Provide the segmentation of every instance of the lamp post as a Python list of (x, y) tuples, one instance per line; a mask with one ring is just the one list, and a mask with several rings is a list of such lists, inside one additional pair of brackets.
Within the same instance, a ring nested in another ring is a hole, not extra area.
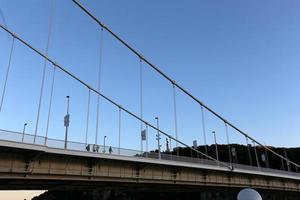
[(212, 132), (214, 136), (215, 145), (216, 157), (217, 162), (218, 160), (218, 166), (219, 164), (219, 160), (218, 149), (216, 135), (215, 131), (212, 131)]
[(70, 97), (71, 96), (66, 96), (67, 100), (67, 113), (64, 118), (64, 126), (66, 127), (65, 130), (65, 141), (64, 148), (67, 149), (68, 133), (68, 129), (70, 121), (69, 109)]
[(161, 154), (160, 143), (160, 139), (159, 124), (159, 119), (160, 118), (156, 117), (155, 118), (157, 122), (157, 133), (156, 137), (158, 146), (158, 159), (161, 159)]
[(104, 136), (104, 141), (103, 146), (104, 148), (103, 153), (107, 152), (106, 151), (105, 149), (106, 147), (106, 140), (107, 136)]
[(25, 129), (26, 129), (27, 123), (24, 123), (23, 127), (22, 136), (22, 143), (24, 141)]

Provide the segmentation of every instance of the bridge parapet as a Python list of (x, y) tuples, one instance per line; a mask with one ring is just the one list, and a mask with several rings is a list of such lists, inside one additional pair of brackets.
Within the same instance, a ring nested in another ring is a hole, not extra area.
[(294, 177), (300, 180), (300, 173), (286, 171), (254, 166), (244, 165), (232, 163), (233, 170), (231, 170), (226, 167), (218, 165), (215, 161), (198, 158), (179, 156), (174, 155), (165, 153), (160, 156), (154, 152), (147, 152), (115, 147), (99, 145), (91, 144), (87, 144), (78, 142), (68, 141), (65, 149), (65, 140), (54, 139), (38, 136), (37, 136), (34, 144), (34, 135), (11, 131), (4, 130), (0, 130), (0, 141), (17, 142), (18, 145), (14, 147), (22, 146), (22, 144), (26, 144), (29, 148), (33, 146), (37, 146), (42, 148), (46, 148), (60, 150), (59, 152), (62, 153), (69, 151), (67, 150), (73, 151), (80, 152), (80, 155), (88, 157), (92, 155), (96, 158), (100, 158), (104, 156), (109, 156), (105, 158), (109, 158), (111, 156), (118, 156), (118, 159), (122, 157), (126, 158), (130, 157), (134, 159), (137, 158), (142, 159), (144, 158), (148, 160), (155, 160), (157, 164), (162, 161), (171, 161), (185, 163), (189, 163), (198, 166), (204, 166), (215, 170), (224, 171), (251, 172), (257, 174), (263, 175), (267, 173), (282, 177), (288, 176), (289, 177)]

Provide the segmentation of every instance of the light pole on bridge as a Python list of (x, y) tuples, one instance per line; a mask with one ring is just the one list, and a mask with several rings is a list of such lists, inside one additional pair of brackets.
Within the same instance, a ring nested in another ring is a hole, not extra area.
[(161, 148), (160, 143), (160, 139), (159, 124), (159, 119), (160, 118), (156, 117), (155, 118), (157, 122), (157, 136), (156, 134), (157, 138), (156, 136), (158, 147), (158, 159), (161, 159), (161, 150), (160, 146)]
[(25, 129), (26, 129), (27, 123), (24, 123), (23, 127), (22, 136), (22, 143), (24, 141)]
[(216, 157), (217, 162), (218, 160), (218, 166), (219, 164), (219, 160), (218, 149), (216, 135), (215, 131), (212, 131), (212, 132), (214, 136), (215, 145)]
[[(103, 146), (104, 150), (103, 148), (103, 153), (107, 152), (106, 151), (105, 149), (106, 147), (106, 140), (107, 136), (105, 134), (104, 139)], [(120, 148), (119, 147), (119, 149), (120, 149)]]
[(67, 149), (68, 133), (68, 129), (70, 121), (69, 109), (70, 97), (71, 96), (66, 96), (67, 100), (67, 113), (64, 118), (64, 126), (66, 127), (65, 132), (65, 141), (64, 148)]

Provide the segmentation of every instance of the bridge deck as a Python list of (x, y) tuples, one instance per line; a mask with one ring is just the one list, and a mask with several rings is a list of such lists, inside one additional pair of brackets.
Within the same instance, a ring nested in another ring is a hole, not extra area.
[[(22, 133), (4, 130), (0, 130), (0, 146), (39, 151), (46, 153), (53, 154), (97, 158), (124, 161), (147, 163), (162, 165), (191, 168), (221, 171), (232, 171), (226, 167), (218, 165), (218, 163), (214, 161), (196, 158), (185, 157), (181, 156), (176, 156), (168, 154), (162, 154), (161, 159), (158, 159), (158, 154), (127, 149), (120, 149), (112, 147), (113, 151), (109, 154), (109, 147), (104, 147), (100, 145), (90, 145), (90, 149), (87, 149), (87, 144), (76, 142), (67, 141), (67, 149), (64, 149), (65, 142), (61, 140), (46, 138), (41, 136), (37, 136), (35, 145), (33, 143), (34, 135), (26, 134), (23, 135)], [(298, 180), (300, 180), (300, 173), (291, 172), (260, 167), (249, 166), (247, 165), (233, 164), (233, 172), (239, 173), (265, 176)], [(95, 151), (93, 153), (93, 147)]]

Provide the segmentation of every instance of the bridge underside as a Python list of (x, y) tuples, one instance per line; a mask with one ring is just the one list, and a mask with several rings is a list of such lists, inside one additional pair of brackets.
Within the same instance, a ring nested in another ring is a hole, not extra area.
[[(93, 200), (105, 200), (109, 199), (128, 200), (151, 200), (155, 199), (172, 200), (221, 200), (236, 199), (237, 195), (241, 189), (237, 187), (225, 187), (205, 186), (173, 185), (141, 183), (102, 182), (78, 181), (59, 181), (31, 180), (29, 185), (27, 180), (11, 180), (7, 179), (0, 182), (0, 189), (41, 189), (43, 190), (48, 189), (48, 191), (33, 200), (46, 200), (50, 199), (53, 200), (57, 199), (74, 200), (88, 199)], [(299, 193), (295, 192), (278, 190), (274, 190), (258, 189), (258, 191), (262, 196), (264, 200), (300, 200)], [(10, 187), (6, 187), (7, 183)]]
[(212, 188), (231, 188), (231, 190), (238, 190), (241, 188), (250, 187), (263, 190), (285, 191), (296, 192), (300, 192), (300, 181), (296, 180), (265, 176), (261, 175), (245, 174), (227, 171), (220, 171), (211, 169), (198, 169), (191, 167), (179, 167), (160, 164), (127, 161), (102, 158), (85, 157), (70, 155), (63, 155), (34, 150), (5, 147), (0, 147), (0, 189), (4, 190), (39, 189), (46, 190), (84, 188), (117, 188), (118, 190), (127, 189), (148, 191), (153, 190), (175, 191), (179, 189), (182, 191), (190, 191)]

